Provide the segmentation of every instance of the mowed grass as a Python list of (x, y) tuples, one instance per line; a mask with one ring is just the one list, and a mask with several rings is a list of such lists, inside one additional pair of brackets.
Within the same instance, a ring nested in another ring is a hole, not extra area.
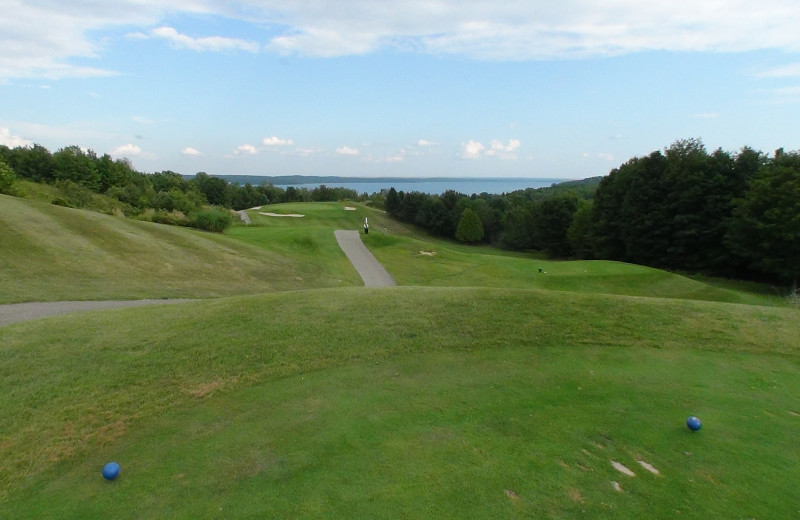
[(371, 233), (362, 238), (376, 257), (393, 276), (399, 285), (429, 286), (534, 288), (585, 293), (598, 293), (731, 302), (740, 303), (783, 306), (787, 304), (786, 300), (778, 295), (765, 292), (762, 286), (741, 285), (741, 290), (733, 289), (734, 285), (713, 284), (657, 269), (612, 261), (553, 261), (519, 253), (506, 252), (486, 247), (474, 247), (404, 235)]
[[(386, 289), (348, 288), (246, 296), (155, 308), (141, 308), (63, 316), (0, 328), (0, 430), (5, 434), (0, 449), (0, 515), (4, 518), (419, 518), (573, 517), (602, 518), (790, 518), (796, 514), (796, 482), (800, 475), (800, 451), (795, 442), (800, 420), (800, 323), (796, 309), (535, 290), (403, 287)], [(122, 464), (122, 476), (116, 482), (104, 482), (99, 471), (111, 459)], [(683, 424), (690, 413), (702, 417), (704, 428), (693, 435)], [(637, 474), (630, 478), (610, 466), (617, 460)], [(655, 476), (638, 464), (640, 459), (660, 470)]]
[[(361, 285), (362, 281), (338, 246), (333, 232), (337, 229), (361, 229), (365, 217), (369, 218), (371, 233), (361, 237), (400, 285), (532, 288), (568, 291), (711, 300), (764, 305), (786, 305), (781, 297), (755, 292), (729, 289), (659, 270), (612, 261), (572, 262), (542, 260), (531, 255), (461, 245), (420, 234), (386, 217), (384, 212), (347, 202), (278, 204), (248, 211), (253, 224), (245, 226), (238, 222), (224, 235), (132, 220), (0, 195), (0, 236), (4, 245), (0, 260), (0, 303), (33, 301), (133, 299), (150, 298), (209, 298), (240, 294)], [(261, 213), (302, 214), (301, 218), (265, 216)]]
[[(241, 295), (178, 305), (83, 313), (0, 327), (0, 518), (794, 518), (798, 512), (795, 483), (800, 477), (800, 451), (795, 441), (800, 421), (800, 312), (778, 298), (632, 265), (610, 262), (549, 262), (535, 257), (435, 240), (392, 222), (381, 212), (348, 203), (265, 205), (263, 212), (304, 214), (303, 218), (269, 217), (251, 209), (252, 226), (236, 225), (223, 236), (132, 221), (0, 196), (0, 285), (3, 301)], [(372, 232), (361, 238), (403, 287), (383, 289), (356, 287), (361, 281), (335, 243), (334, 229), (358, 229), (368, 216)], [(120, 479), (104, 482), (99, 472), (110, 459), (123, 465)], [(694, 435), (683, 424), (690, 413), (702, 417), (704, 428)], [(616, 460), (636, 473), (631, 478), (611, 467)], [(639, 461), (659, 469), (652, 474)]]
[(280, 248), (259, 247), (225, 236), (172, 226), (143, 222), (91, 212), (60, 207), (45, 203), (0, 195), (0, 236), (3, 240), (0, 258), (0, 303), (32, 301), (131, 299), (185, 297), (204, 298), (228, 295), (352, 285), (361, 281), (340, 250), (329, 247), (321, 252), (333, 260), (328, 264), (320, 262), (311, 241), (304, 241), (285, 255)]

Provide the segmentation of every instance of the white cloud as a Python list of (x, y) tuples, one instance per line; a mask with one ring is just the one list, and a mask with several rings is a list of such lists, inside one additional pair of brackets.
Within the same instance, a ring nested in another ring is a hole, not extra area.
[(128, 144), (122, 145), (115, 148), (108, 154), (113, 157), (129, 157), (138, 156), (142, 154), (142, 149), (138, 146), (130, 143)]
[(421, 139), (417, 141), (417, 146), (422, 147), (428, 147), (436, 145), (436, 143), (434, 143), (425, 139)]
[(712, 113), (708, 112), (710, 113), (697, 113), (693, 115), (693, 117), (701, 119), (715, 119), (719, 117), (719, 113)]
[(5, 127), (0, 127), (0, 145), (6, 146), (10, 148), (25, 147), (29, 147), (33, 145), (33, 142), (29, 140), (15, 135), (11, 135), (10, 129)]
[(299, 157), (309, 157), (321, 151), (317, 149), (305, 148), (298, 148), (288, 152), (282, 152), (282, 155), (287, 155)]
[(758, 76), (764, 78), (789, 78), (800, 77), (800, 63), (794, 63), (772, 68), (758, 73)]
[(597, 156), (599, 158), (610, 162), (614, 161), (614, 157), (612, 154), (608, 153), (598, 153)]
[(404, 162), (404, 157), (400, 154), (392, 154), (394, 155), (380, 156), (370, 156), (365, 159), (369, 162), (376, 163), (397, 163)]
[(760, 49), (800, 50), (795, 27), (800, 14), (800, 5), (786, 0), (766, 0), (756, 3), (740, 0), (699, 3), (688, 0), (672, 0), (668, 2), (642, 2), (638, 0), (612, 0), (588, 4), (581, 0), (511, 2), (498, 9), (496, 5), (482, 0), (409, 0), (399, 5), (388, 0), (355, 0), (345, 4), (304, 0), (289, 3), (276, 0), (260, 0), (262, 17), (287, 27), (286, 32), (274, 38), (267, 48), (277, 52), (324, 56), (363, 54), (386, 46), (437, 54), (448, 54), (495, 60), (547, 59), (564, 57), (605, 56), (650, 50), (687, 51), (740, 51)]
[(192, 147), (185, 147), (181, 152), (182, 155), (187, 156), (199, 156), (203, 155), (200, 151)]
[[(4, 15), (0, 20), (0, 79), (28, 77), (54, 78), (100, 76), (116, 73), (102, 66), (74, 65), (73, 58), (102, 58), (108, 41), (113, 41), (115, 29), (134, 39), (160, 37), (179, 47), (201, 51), (235, 51), (258, 52), (266, 48), (274, 52), (321, 56), (364, 54), (387, 48), (492, 60), (517, 60), (620, 55), (651, 50), (736, 52), (769, 49), (791, 52), (800, 51), (797, 22), (800, 18), (800, 2), (793, 0), (743, 0), (644, 2), (640, 0), (607, 0), (599, 3), (580, 0), (544, 1), (511, 1), (499, 6), (484, 0), (354, 0), (343, 3), (314, 0), (232, 0), (224, 2), (213, 0), (77, 0), (66, 2), (59, 0), (3, 0)], [(192, 37), (164, 24), (187, 15), (200, 14), (241, 20), (264, 32), (265, 46), (250, 40), (220, 36)], [(797, 65), (789, 65), (764, 72), (767, 77), (797, 76)]]
[(482, 143), (472, 140), (467, 143), (462, 143), (463, 152), (462, 157), (466, 159), (475, 159), (483, 156), (488, 157), (497, 157), (503, 159), (517, 159), (516, 151), (520, 146), (520, 141), (516, 139), (510, 139), (508, 144), (504, 144), (500, 141), (496, 140), (492, 140), (488, 149)]
[(253, 145), (247, 144), (242, 144), (237, 147), (233, 153), (235, 155), (253, 155), (258, 153), (258, 151)]
[(351, 148), (347, 146), (343, 146), (343, 147), (336, 149), (335, 153), (338, 155), (345, 156), (358, 156), (360, 153), (357, 149)]
[(463, 150), (462, 157), (466, 159), (473, 159), (480, 158), (486, 148), (482, 143), (473, 140), (469, 140), (468, 142), (461, 145)]
[(485, 155), (491, 157), (497, 156), (502, 159), (518, 159), (515, 151), (520, 145), (520, 141), (515, 139), (510, 139), (508, 144), (506, 145), (496, 139), (491, 142), (489, 150), (486, 150)]
[(767, 101), (770, 103), (775, 103), (779, 104), (788, 103), (796, 103), (800, 102), (800, 85), (794, 85), (796, 86), (791, 86), (768, 89), (762, 89), (761, 91), (769, 95), (770, 99)]
[(231, 38), (216, 36), (195, 38), (178, 32), (177, 30), (171, 27), (159, 27), (150, 32), (155, 37), (164, 39), (168, 41), (176, 47), (186, 49), (197, 51), (210, 51), (212, 52), (240, 50), (255, 53), (261, 49), (258, 43), (235, 38)]
[(270, 137), (266, 137), (261, 141), (266, 146), (274, 147), (275, 146), (290, 146), (294, 145), (293, 139), (284, 139), (274, 136)]

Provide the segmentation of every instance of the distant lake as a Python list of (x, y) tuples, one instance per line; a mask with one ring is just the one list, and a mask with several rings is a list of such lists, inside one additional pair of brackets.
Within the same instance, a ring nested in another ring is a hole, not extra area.
[[(340, 187), (355, 190), (358, 194), (365, 193), (370, 194), (394, 187), (397, 191), (410, 192), (420, 192), (430, 194), (441, 194), (449, 190), (468, 195), (484, 193), (495, 194), (507, 193), (528, 188), (534, 188), (548, 187), (555, 183), (565, 182), (569, 179), (476, 179), (453, 178), (452, 180), (444, 180), (440, 179), (429, 181), (414, 179), (407, 182), (394, 179), (382, 180), (378, 179), (370, 182), (335, 182), (325, 183), (291, 184), (296, 188), (304, 188), (313, 189), (318, 187), (322, 184), (329, 188)], [(275, 185), (285, 189), (290, 185)]]

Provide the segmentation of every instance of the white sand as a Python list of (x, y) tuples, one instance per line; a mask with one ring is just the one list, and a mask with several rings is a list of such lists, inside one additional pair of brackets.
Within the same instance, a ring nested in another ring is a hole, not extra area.
[(348, 206), (344, 208), (344, 210), (349, 211), (354, 211), (357, 209), (354, 207), (350, 207)]
[(306, 215), (300, 214), (279, 214), (268, 212), (259, 212), (260, 215), (268, 216), (273, 217), (289, 217), (298, 218), (303, 217)]

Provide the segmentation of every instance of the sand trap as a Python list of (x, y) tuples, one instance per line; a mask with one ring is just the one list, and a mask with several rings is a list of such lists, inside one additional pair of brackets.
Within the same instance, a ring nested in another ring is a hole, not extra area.
[(424, 251), (420, 250), (418, 253), (421, 255), (428, 256), (435, 256), (436, 254), (436, 252), (432, 251)]
[(661, 473), (657, 469), (648, 463), (642, 460), (641, 460), (636, 461), (645, 469), (650, 472), (656, 475), (658, 475)]
[(259, 212), (260, 215), (268, 216), (273, 217), (287, 217), (298, 218), (303, 217), (306, 215), (300, 214), (279, 214), (268, 212)]
[(611, 463), (612, 467), (618, 471), (626, 475), (631, 477), (635, 477), (635, 473), (628, 468), (622, 464), (618, 462), (612, 460)]
[(346, 211), (354, 211), (357, 209), (354, 207), (345, 206), (344, 209)]
[(619, 483), (615, 481), (611, 481), (612, 485), (615, 491), (620, 493), (623, 492), (623, 491)]

